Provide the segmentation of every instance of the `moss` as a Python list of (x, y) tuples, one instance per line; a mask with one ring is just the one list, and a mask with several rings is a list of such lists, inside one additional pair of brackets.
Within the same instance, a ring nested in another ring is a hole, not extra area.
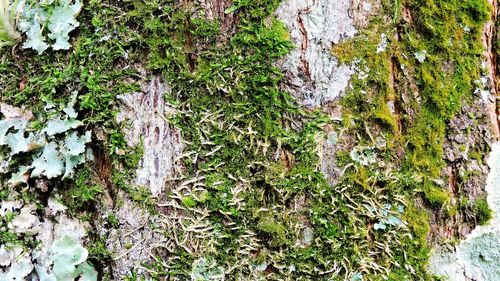
[[(482, 48), (480, 37), (483, 24), (489, 16), (489, 5), (486, 1), (471, 0), (467, 1), (430, 2), (420, 1), (414, 1), (407, 4), (414, 10), (417, 31), (410, 31), (405, 39), (408, 51), (426, 50), (429, 58), (422, 64), (416, 64), (416, 76), (423, 105), (419, 119), (411, 128), (409, 140), (415, 154), (411, 157), (412, 167), (421, 167), (425, 172), (435, 176), (439, 174), (439, 168), (443, 165), (440, 159), (442, 154), (441, 149), (445, 123), (453, 117), (460, 108), (463, 102), (468, 100), (474, 88), (473, 83), (479, 76), (479, 67)], [(429, 159), (428, 161), (420, 161), (415, 163), (415, 157)], [(464, 25), (472, 30), (465, 34), (463, 30)]]
[(195, 200), (191, 197), (185, 197), (182, 199), (182, 203), (185, 204), (183, 205), (189, 208), (195, 207), (197, 204)]
[(14, 245), (19, 244), (23, 245), (24, 244), (22, 240), (20, 240), (18, 236), (14, 233), (7, 230), (0, 230), (0, 241), (2, 244), (3, 245), (8, 244), (12, 244)]
[(257, 224), (257, 229), (265, 234), (271, 241), (270, 246), (281, 246), (287, 243), (288, 241), (286, 237), (286, 229), (285, 225), (278, 220), (270, 213), (260, 214)]
[[(86, 246), (87, 250), (88, 248), (89, 256), (89, 260), (94, 264), (100, 265), (105, 264), (111, 261), (112, 257), (111, 253), (108, 249), (106, 245), (106, 241), (103, 236), (102, 238), (96, 236), (92, 237), (88, 244)], [(99, 268), (97, 269), (101, 271), (101, 273), (103, 268)]]
[(390, 129), (390, 131), (394, 133), (398, 132), (398, 126), (397, 121), (395, 117), (390, 111), (385, 100), (383, 101), (382, 101), (378, 104), (379, 108), (374, 109), (372, 113), (371, 112), (373, 120), (376, 120), (379, 125), (385, 126)]
[(68, 207), (70, 212), (76, 214), (82, 211), (89, 209), (93, 209), (95, 204), (99, 202), (101, 198), (101, 194), (103, 193), (103, 188), (99, 185), (93, 182), (93, 177), (89, 170), (84, 169), (80, 169), (74, 177), (75, 180), (69, 183), (69, 189), (62, 189), (63, 201), (64, 205)]
[(490, 209), (486, 199), (486, 197), (481, 197), (473, 201), (472, 205), (472, 209), (474, 213), (476, 216), (477, 223), (480, 225), (485, 225), (492, 217), (492, 210)]
[(440, 187), (430, 183), (431, 184), (426, 184), (423, 189), (423, 192), (426, 200), (433, 206), (437, 207), (441, 207), (448, 203), (450, 199), (450, 195)]
[(412, 229), (416, 236), (417, 240), (421, 242), (424, 246), (426, 243), (427, 235), (430, 229), (428, 214), (426, 210), (424, 209), (413, 206), (410, 206), (404, 214), (403, 216), (407, 222), (409, 227)]
[(119, 220), (116, 216), (115, 214), (109, 214), (106, 219), (107, 219), (107, 221), (112, 228), (118, 228), (119, 224), (120, 226), (120, 222)]

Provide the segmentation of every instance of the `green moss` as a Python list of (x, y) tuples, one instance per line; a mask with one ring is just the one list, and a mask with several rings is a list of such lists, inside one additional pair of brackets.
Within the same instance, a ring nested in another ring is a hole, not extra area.
[(440, 187), (430, 183), (431, 184), (426, 184), (423, 189), (423, 192), (426, 200), (433, 206), (437, 207), (441, 207), (447, 203), (450, 199), (450, 195)]
[(265, 234), (271, 241), (270, 246), (281, 246), (287, 243), (288, 241), (286, 237), (286, 228), (284, 224), (279, 221), (276, 217), (269, 213), (265, 213), (260, 215), (257, 223), (257, 229)]
[(377, 123), (390, 129), (390, 131), (394, 133), (398, 131), (398, 126), (397, 121), (394, 115), (392, 114), (387, 106), (387, 102), (386, 101), (382, 101), (378, 103), (379, 108), (374, 109), (371, 116)]
[(7, 230), (0, 230), (0, 243), (2, 243), (2, 245), (9, 244), (23, 244), (22, 240), (20, 240), (18, 236), (14, 233)]
[(75, 180), (69, 184), (69, 188), (64, 190), (63, 191), (63, 199), (64, 205), (68, 207), (70, 211), (76, 214), (81, 211), (88, 209), (92, 209), (94, 205), (100, 201), (103, 188), (99, 185), (93, 182), (93, 177), (89, 171), (84, 169), (79, 170), (74, 177)]
[(404, 214), (403, 216), (407, 222), (409, 227), (412, 229), (415, 234), (418, 242), (419, 240), (425, 246), (428, 233), (430, 229), (428, 214), (426, 210), (414, 206), (410, 206)]
[(197, 204), (195, 200), (193, 198), (189, 197), (184, 197), (182, 200), (182, 204), (183, 202), (184, 206), (191, 208), (196, 206)]
[(473, 201), (472, 209), (476, 217), (477, 222), (479, 225), (483, 225), (487, 223), (492, 217), (492, 210), (490, 209), (486, 199), (486, 197), (481, 197)]
[[(445, 123), (453, 117), (461, 107), (462, 103), (468, 101), (474, 88), (473, 81), (479, 78), (480, 64), (480, 58), (482, 51), (482, 46), (480, 38), (483, 24), (489, 17), (490, 6), (486, 1), (478, 0), (471, 0), (467, 1), (449, 1), (445, 2), (425, 1), (413, 1), (408, 4), (414, 11), (418, 31), (408, 30), (408, 35), (404, 41), (407, 45), (406, 49), (411, 52), (426, 50), (429, 58), (422, 64), (416, 63), (415, 71), (423, 106), (418, 121), (411, 125), (408, 139), (414, 153), (410, 158), (412, 170), (415, 166), (433, 176), (438, 175), (443, 164), (441, 160), (442, 150), (441, 151)], [(414, 161), (417, 157), (421, 159), (429, 159), (424, 161)], [(464, 26), (468, 27), (470, 31), (464, 33)]]
[(115, 214), (109, 214), (106, 219), (107, 219), (107, 221), (112, 228), (118, 228), (119, 224), (120, 226), (120, 222), (119, 220), (116, 216)]
[(89, 253), (89, 260), (93, 262), (93, 264), (98, 264), (100, 265), (106, 263), (110, 261), (112, 257), (111, 253), (108, 249), (106, 245), (106, 240), (103, 238), (96, 237), (92, 237), (89, 242), (86, 248), (88, 249)]

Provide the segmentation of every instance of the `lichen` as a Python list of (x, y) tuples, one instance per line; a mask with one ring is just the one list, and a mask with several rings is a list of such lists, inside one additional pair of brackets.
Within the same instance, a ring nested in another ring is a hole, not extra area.
[(70, 0), (60, 0), (45, 2), (27, 0), (23, 0), (18, 25), (19, 30), (23, 32), (26, 36), (26, 40), (23, 44), (23, 48), (30, 48), (36, 51), (40, 54), (50, 47), (55, 50), (66, 50), (70, 48), (69, 37), (69, 33), (79, 26), (79, 22), (75, 18), (80, 12), (82, 5), (79, 0), (74, 1)]
[[(12, 188), (22, 184), (26, 184), (30, 178), (38, 178), (43, 176), (49, 179), (61, 176), (66, 177), (70, 177), (74, 172), (74, 168), (86, 161), (86, 144), (91, 141), (91, 132), (87, 131), (83, 136), (78, 136), (78, 133), (71, 129), (76, 129), (82, 125), (81, 121), (74, 118), (77, 116), (70, 117), (66, 116), (63, 122), (57, 114), (46, 122), (46, 126), (42, 130), (33, 132), (34, 123), (29, 123), (29, 120), (17, 117), (0, 120), (1, 133), (0, 138), (0, 143), (9, 148), (10, 152), (7, 159), (2, 159), (2, 166), (8, 167), (8, 170), (12, 171), (12, 175), (8, 182)], [(32, 161), (28, 161), (18, 167), (13, 166), (11, 162), (20, 162), (23, 157), (18, 154), (32, 152)], [(64, 133), (64, 138), (60, 141), (58, 136)], [(72, 104), (65, 109), (72, 109)], [(55, 114), (53, 109), (50, 113)], [(3, 171), (4, 174), (9, 171)]]
[(225, 281), (225, 276), (223, 268), (217, 265), (215, 261), (209, 258), (203, 258), (203, 257), (193, 262), (191, 274), (190, 276), (192, 281)]

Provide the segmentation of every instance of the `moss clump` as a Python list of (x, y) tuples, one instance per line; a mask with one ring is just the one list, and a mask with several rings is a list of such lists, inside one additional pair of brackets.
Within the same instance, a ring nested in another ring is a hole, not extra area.
[(436, 207), (441, 207), (448, 203), (450, 199), (450, 197), (449, 193), (445, 191), (440, 187), (433, 184), (428, 184), (424, 186), (423, 191), (425, 199), (433, 206)]
[(101, 196), (103, 192), (103, 188), (92, 180), (93, 176), (91, 174), (89, 170), (81, 170), (74, 176), (74, 181), (70, 183), (68, 188), (62, 191), (63, 195), (63, 202), (69, 209), (73, 214), (77, 214), (79, 211), (87, 209), (93, 209), (96, 203), (97, 203), (101, 200)]
[(186, 197), (182, 199), (182, 203), (185, 204), (183, 205), (189, 208), (195, 207), (197, 204), (195, 200), (191, 197)]
[(424, 246), (426, 243), (427, 235), (430, 229), (428, 214), (426, 210), (415, 206), (410, 206), (403, 216), (408, 223), (409, 227), (412, 229), (416, 236), (417, 240), (422, 242)]
[(492, 217), (492, 210), (490, 209), (486, 199), (486, 197), (481, 197), (473, 201), (472, 206), (472, 210), (476, 216), (477, 223), (480, 225), (485, 225)]
[(257, 229), (265, 234), (271, 241), (270, 245), (275, 247), (277, 246), (281, 246), (287, 243), (288, 241), (286, 237), (286, 229), (285, 225), (277, 220), (275, 216), (266, 212), (265, 214), (260, 215), (257, 225)]
[[(414, 62), (415, 77), (421, 98), (421, 109), (417, 121), (409, 126), (408, 138), (411, 151), (409, 155), (409, 168), (419, 170), (434, 177), (438, 177), (443, 163), (441, 159), (445, 124), (458, 112), (464, 102), (469, 102), (474, 88), (473, 82), (480, 77), (480, 59), (482, 52), (481, 33), (484, 22), (489, 19), (490, 5), (484, 0), (469, 0), (467, 1), (448, 1), (444, 2), (428, 1), (407, 1), (415, 21), (415, 28), (408, 28), (403, 39), (405, 51), (412, 53), (425, 50), (428, 58), (422, 63)], [(415, 159), (428, 159), (428, 161), (419, 161)]]

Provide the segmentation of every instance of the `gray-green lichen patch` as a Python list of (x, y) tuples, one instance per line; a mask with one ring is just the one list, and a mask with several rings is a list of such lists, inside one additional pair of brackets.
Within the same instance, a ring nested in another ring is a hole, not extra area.
[(224, 269), (216, 263), (213, 259), (203, 257), (194, 261), (192, 270), (191, 275), (191, 280), (196, 281), (224, 281), (225, 279)]
[[(20, 109), (3, 104), (1, 110), (5, 118), (0, 121), (0, 143), (1, 151), (0, 158), (2, 174), (11, 173), (11, 177), (8, 181), (9, 187), (14, 187), (27, 184), (30, 178), (54, 178), (62, 176), (64, 178), (71, 177), (76, 166), (92, 158), (87, 152), (87, 145), (91, 140), (91, 132), (80, 133), (75, 130), (83, 124), (80, 120), (76, 119), (77, 115), (73, 108), (75, 102), (71, 102), (63, 109), (64, 115), (54, 106), (46, 108), (49, 119), (42, 123), (43, 128), (37, 130), (36, 126), (40, 123), (31, 120), (33, 115)], [(32, 157), (24, 157), (23, 154), (30, 154)]]
[(50, 281), (60, 281), (73, 280), (78, 277), (88, 281), (97, 280), (97, 273), (93, 266), (87, 262), (88, 252), (82, 245), (89, 225), (78, 220), (70, 218), (66, 215), (64, 206), (55, 199), (50, 196), (47, 206), (44, 210), (45, 215), (41, 217), (35, 212), (36, 208), (35, 204), (24, 204), (20, 201), (1, 201), (0, 208), (3, 217), (13, 217), (7, 229), (20, 240), (37, 242), (35, 247), (29, 247), (11, 242), (3, 244), (0, 248), (0, 280), (27, 280)]
[(479, 226), (471, 232), (467, 238), (458, 245), (455, 250), (447, 250), (443, 247), (437, 249), (430, 260), (430, 271), (438, 275), (445, 276), (450, 280), (457, 281), (465, 280), (490, 281), (500, 280), (500, 174), (500, 141), (493, 144), (491, 153), (488, 162), (491, 170), (487, 180), (486, 190), (488, 194), (487, 200), (490, 207), (494, 212), (493, 218), (487, 225)]
[(40, 225), (40, 221), (38, 217), (34, 214), (35, 212), (36, 206), (32, 204), (25, 206), (21, 209), (19, 214), (13, 218), (13, 220), (8, 224), (8, 228), (15, 233), (23, 235), (35, 235), (39, 233), (41, 228)]
[(436, 275), (448, 278), (449, 280), (458, 281), (465, 281), (464, 270), (463, 265), (459, 263), (455, 250), (452, 246), (447, 247), (443, 245), (442, 247), (438, 247), (433, 250), (429, 260), (429, 271)]
[[(80, 276), (86, 280), (96, 280), (98, 272), (86, 261), (89, 252), (82, 246), (89, 226), (76, 219), (70, 218), (66, 213), (67, 208), (52, 197), (48, 197), (45, 208), (37, 196), (39, 191), (47, 193), (48, 188), (41, 183), (57, 178), (62, 179), (72, 177), (75, 167), (93, 157), (88, 152), (88, 144), (91, 140), (91, 132), (80, 130), (83, 124), (74, 108), (77, 96), (75, 93), (68, 104), (57, 104), (48, 103), (43, 114), (38, 115), (36, 119), (30, 111), (1, 103), (0, 108), (3, 118), (0, 122), (0, 161), (2, 168), (0, 173), (6, 180), (1, 182), (2, 200), (0, 204), (0, 216), (2, 247), (0, 251), (0, 280), (29, 280), (50, 281), (71, 280)], [(21, 187), (23, 190), (20, 194), (17, 189)]]
[(50, 47), (55, 50), (66, 50), (70, 48), (69, 37), (69, 33), (79, 26), (79, 22), (76, 19), (83, 5), (77, 0), (74, 2), (71, 0), (41, 1), (34, 1), (28, 0), (23, 2), (19, 17), (18, 27), (26, 36), (26, 40), (23, 45), (23, 48), (30, 48), (37, 51), (40, 54)]
[(465, 264), (465, 276), (471, 279), (481, 281), (494, 281), (500, 279), (500, 233), (497, 228), (496, 230), (487, 231), (479, 234), (474, 233), (463, 242), (460, 245), (458, 249), (459, 259)]

